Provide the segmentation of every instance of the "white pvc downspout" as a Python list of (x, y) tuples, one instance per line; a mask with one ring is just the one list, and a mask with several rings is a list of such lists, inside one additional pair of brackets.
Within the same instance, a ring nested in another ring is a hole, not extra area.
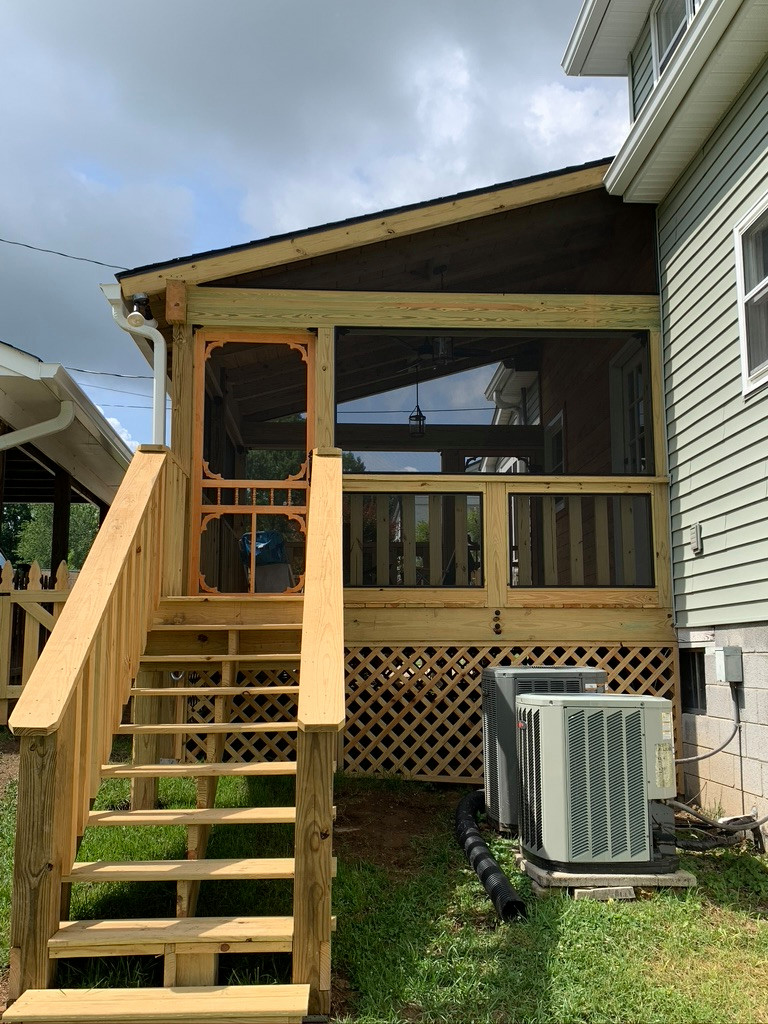
[(60, 411), (56, 416), (48, 420), (22, 428), (0, 435), (0, 451), (4, 451), (14, 447), (22, 445), (59, 432), (69, 427), (75, 419), (75, 407), (74, 402), (65, 400), (61, 402)]
[(167, 344), (154, 319), (146, 320), (138, 313), (127, 314), (122, 298), (121, 287), (117, 284), (101, 284), (101, 289), (111, 306), (113, 318), (119, 327), (131, 335), (135, 339), (142, 338), (152, 342), (154, 379), (153, 388), (153, 420), (152, 443), (158, 445), (166, 445), (166, 386)]

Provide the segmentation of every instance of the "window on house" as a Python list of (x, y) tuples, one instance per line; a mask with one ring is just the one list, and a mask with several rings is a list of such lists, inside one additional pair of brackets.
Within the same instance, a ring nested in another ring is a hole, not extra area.
[(699, 6), (701, 0), (660, 0), (654, 10), (652, 17), (654, 58), (656, 78), (662, 73), (674, 53)]
[(704, 650), (691, 648), (687, 649), (680, 648), (681, 699), (681, 704), (683, 713), (701, 713), (706, 712), (706, 696)]
[(745, 394), (768, 381), (768, 196), (735, 228), (735, 242), (743, 384)]

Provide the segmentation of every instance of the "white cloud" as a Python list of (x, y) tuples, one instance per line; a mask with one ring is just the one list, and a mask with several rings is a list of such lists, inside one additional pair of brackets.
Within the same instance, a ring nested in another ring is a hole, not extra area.
[[(105, 417), (107, 421), (110, 425), (129, 448), (134, 452), (138, 448), (139, 444), (132, 436), (131, 434), (116, 417)], [(104, 410), (98, 406), (100, 412), (104, 415)]]
[(537, 89), (530, 98), (524, 124), (530, 142), (541, 151), (554, 156), (579, 146), (582, 161), (615, 154), (627, 130), (626, 98), (620, 94), (611, 95), (593, 86), (571, 88), (556, 82), (552, 82)]

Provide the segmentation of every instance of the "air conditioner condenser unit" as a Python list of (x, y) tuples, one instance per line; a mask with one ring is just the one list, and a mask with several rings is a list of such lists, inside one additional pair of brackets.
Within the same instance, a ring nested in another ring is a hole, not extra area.
[(676, 870), (677, 862), (668, 845), (654, 835), (654, 821), (668, 821), (667, 809), (656, 802), (676, 795), (672, 707), (667, 699), (650, 696), (569, 694), (547, 696), (528, 694), (517, 698), (518, 757), (520, 777), (520, 838), (524, 856), (545, 869), (572, 871), (596, 871), (667, 872)]
[(518, 765), (516, 751), (516, 701), (519, 695), (528, 693), (549, 694), (604, 692), (606, 680), (606, 671), (594, 668), (575, 667), (571, 668), (557, 667), (538, 668), (509, 666), (499, 666), (485, 669), (482, 675), (484, 781), (486, 816), (492, 826), (503, 833), (518, 834)]

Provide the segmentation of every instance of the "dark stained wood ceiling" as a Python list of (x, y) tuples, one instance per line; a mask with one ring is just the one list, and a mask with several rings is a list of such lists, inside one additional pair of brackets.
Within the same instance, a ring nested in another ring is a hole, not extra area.
[(657, 290), (654, 249), (654, 207), (640, 204), (627, 204), (599, 189), (320, 257), (209, 282), (211, 286), (351, 290), (410, 291), (654, 294)]

